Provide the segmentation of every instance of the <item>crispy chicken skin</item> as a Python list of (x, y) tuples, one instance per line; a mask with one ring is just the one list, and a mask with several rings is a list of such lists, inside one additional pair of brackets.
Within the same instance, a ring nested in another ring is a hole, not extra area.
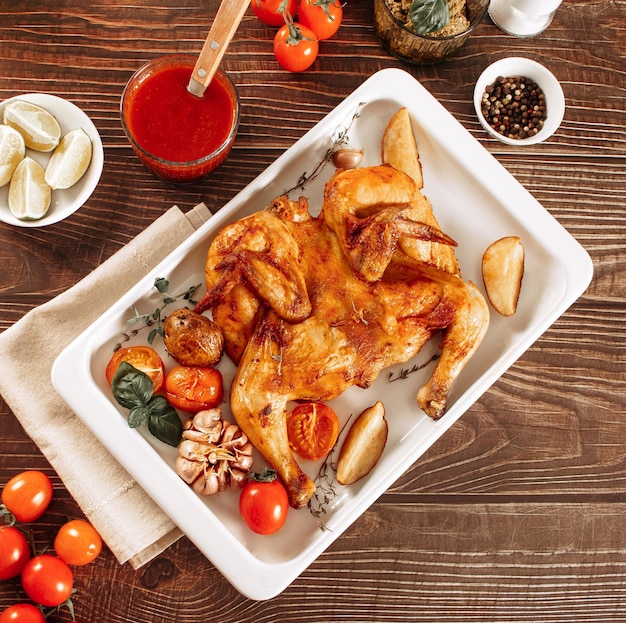
[(304, 474), (290, 451), (285, 420), (289, 400), (331, 400), (353, 385), (367, 388), (384, 368), (411, 359), (438, 330), (444, 329), (441, 355), (429, 383), (419, 390), (418, 405), (434, 419), (444, 414), (448, 390), (480, 342), (488, 326), (488, 307), (475, 286), (465, 283), (459, 276), (402, 252), (402, 240), (434, 241), (443, 249), (455, 243), (436, 227), (411, 220), (416, 185), (406, 174), (385, 165), (339, 172), (326, 184), (322, 213), (316, 218), (309, 215), (307, 201), (279, 197), (270, 208), (223, 228), (210, 247), (207, 262), (207, 294), (195, 310), (211, 309), (215, 320), (223, 329), (227, 351), (239, 365), (230, 390), (230, 406), (240, 428), (284, 481), (293, 508), (304, 507), (315, 491), (315, 484)]
[(382, 278), (383, 274), (398, 246), (399, 240), (433, 242), (456, 246), (456, 242), (439, 230), (437, 224), (429, 225), (415, 218), (417, 201), (412, 203), (418, 194), (415, 182), (406, 174), (386, 164), (375, 167), (338, 171), (333, 180), (325, 189), (323, 218), (327, 225), (337, 236), (343, 252), (355, 271), (368, 281), (376, 281)]

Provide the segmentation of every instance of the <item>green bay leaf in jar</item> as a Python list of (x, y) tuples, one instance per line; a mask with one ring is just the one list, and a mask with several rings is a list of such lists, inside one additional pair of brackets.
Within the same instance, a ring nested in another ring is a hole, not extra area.
[(450, 14), (448, 0), (413, 0), (409, 12), (409, 17), (416, 33), (421, 34), (429, 34), (443, 29), (448, 23), (450, 19)]

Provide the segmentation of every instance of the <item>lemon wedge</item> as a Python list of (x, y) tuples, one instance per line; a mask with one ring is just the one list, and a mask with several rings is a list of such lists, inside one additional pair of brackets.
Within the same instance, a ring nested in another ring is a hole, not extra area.
[(50, 152), (58, 145), (61, 138), (61, 129), (59, 123), (51, 113), (40, 107), (24, 100), (14, 100), (5, 105), (3, 117), (4, 123), (12, 127), (21, 133), (28, 148), (43, 152)]
[(0, 125), (0, 187), (6, 185), (10, 180), (16, 168), (25, 155), (25, 144), (22, 135), (15, 129), (7, 125)]
[(45, 170), (38, 162), (27, 156), (18, 165), (11, 179), (8, 196), (9, 207), (13, 215), (19, 219), (26, 220), (37, 220), (45, 216), (50, 206), (51, 200), (51, 190), (45, 179)]
[(45, 180), (52, 189), (65, 189), (69, 188), (78, 182), (88, 169), (92, 155), (92, 144), (90, 138), (82, 128), (78, 128), (67, 133), (54, 151), (45, 171)]

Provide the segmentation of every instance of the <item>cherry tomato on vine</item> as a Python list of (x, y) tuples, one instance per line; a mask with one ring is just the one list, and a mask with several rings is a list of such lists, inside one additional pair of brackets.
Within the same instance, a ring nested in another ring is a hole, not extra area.
[(297, 0), (252, 0), (252, 10), (259, 19), (266, 24), (272, 26), (281, 26), (295, 16), (297, 8)]
[(316, 35), (308, 28), (297, 23), (290, 23), (282, 26), (276, 33), (273, 44), (275, 57), (280, 65), (285, 69), (292, 72), (300, 72), (305, 70), (311, 66), (318, 56), (319, 48), (319, 44)]
[(298, 22), (313, 31), (319, 40), (325, 40), (331, 38), (337, 31), (341, 25), (343, 14), (343, 10), (341, 0), (300, 0), (298, 12)]
[(168, 373), (165, 380), (164, 394), (169, 403), (176, 408), (189, 413), (196, 413), (202, 410), (213, 408), (219, 405), (223, 398), (223, 379), (219, 370), (212, 368), (185, 366), (177, 366)]
[(158, 393), (162, 389), (165, 376), (165, 367), (163, 361), (155, 350), (148, 346), (139, 345), (129, 347), (121, 348), (114, 352), (105, 370), (107, 381), (111, 384), (116, 371), (121, 363), (125, 361), (137, 369), (148, 375), (151, 379), (154, 385), (154, 393)]
[(42, 606), (53, 607), (61, 605), (70, 597), (73, 587), (73, 573), (66, 563), (59, 558), (48, 554), (43, 554), (30, 559), (26, 564), (22, 572), (22, 586), (28, 597), (34, 602)]
[(24, 566), (31, 556), (29, 545), (26, 538), (17, 528), (10, 526), (5, 526), (0, 529), (0, 580), (6, 580), (20, 575)]
[(41, 610), (32, 604), (24, 603), (20, 603), (7, 607), (0, 615), (0, 623), (45, 623), (45, 618)]
[(281, 482), (277, 479), (276, 474), (273, 470), (268, 470), (261, 474), (252, 474), (251, 479), (241, 491), (239, 502), (239, 508), (241, 516), (248, 527), (257, 534), (270, 535), (281, 529), (286, 520), (289, 507), (288, 497), (285, 489)]
[(67, 522), (60, 527), (54, 541), (54, 549), (58, 557), (69, 565), (80, 566), (86, 565), (96, 559), (102, 549), (102, 540), (99, 534), (93, 526), (88, 521), (81, 519), (75, 519)]
[(51, 481), (42, 471), (30, 470), (18, 474), (9, 480), (2, 491), (1, 500), (6, 509), (12, 513), (17, 521), (25, 523), (31, 522), (39, 518), (46, 510), (52, 498), (53, 488)]
[(336, 443), (339, 432), (339, 419), (335, 412), (327, 405), (319, 402), (308, 402), (297, 405), (287, 416), (287, 431), (291, 449), (301, 457), (310, 460), (318, 460), (327, 455)]

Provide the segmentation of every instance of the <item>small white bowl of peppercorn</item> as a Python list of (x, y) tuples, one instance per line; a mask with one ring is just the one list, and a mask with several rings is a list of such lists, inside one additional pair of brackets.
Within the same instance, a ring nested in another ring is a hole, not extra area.
[(509, 57), (498, 60), (487, 67), (477, 81), (474, 92), (474, 105), (479, 121), (488, 133), (502, 142), (511, 145), (526, 145), (539, 143), (546, 140), (557, 130), (563, 119), (565, 108), (565, 98), (560, 84), (554, 75), (545, 67), (539, 63), (530, 59), (519, 57)]

